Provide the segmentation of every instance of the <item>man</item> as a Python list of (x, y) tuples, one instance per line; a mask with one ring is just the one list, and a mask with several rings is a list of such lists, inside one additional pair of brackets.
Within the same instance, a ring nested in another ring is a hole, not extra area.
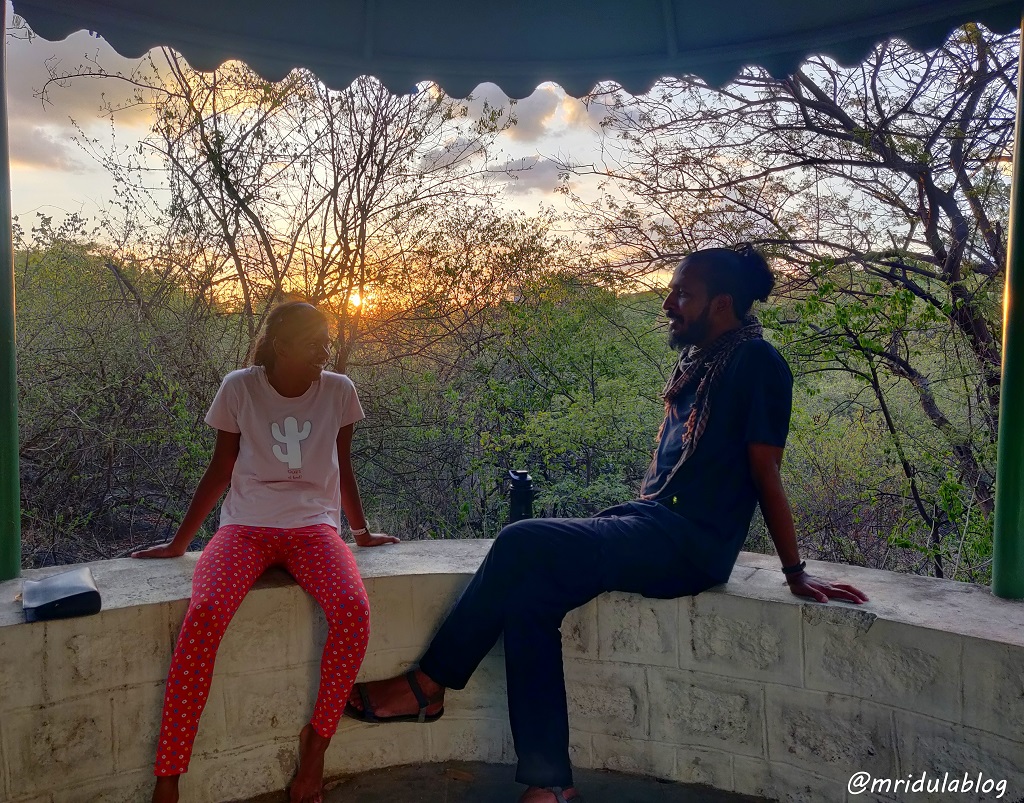
[(565, 803), (576, 798), (568, 754), (569, 730), (559, 627), (565, 614), (606, 591), (617, 590), (664, 598), (692, 595), (726, 581), (743, 545), (755, 507), (759, 503), (793, 594), (825, 602), (832, 598), (860, 604), (867, 598), (852, 586), (821, 581), (807, 574), (798, 554), (793, 519), (779, 473), (791, 413), (792, 376), (782, 356), (761, 337), (760, 323), (747, 315), (754, 300), (766, 300), (775, 282), (764, 258), (748, 246), (738, 250), (718, 248), (694, 252), (676, 267), (663, 308), (669, 320), (670, 344), (682, 353), (665, 390), (666, 411), (656, 452), (642, 484), (641, 499), (614, 507), (588, 519), (530, 519), (504, 528), (456, 606), (452, 609), (415, 671), (389, 680), (357, 685), (346, 712), (363, 721), (432, 721), (442, 714), (445, 688), (463, 689), (478, 664), (503, 633), (510, 721), (518, 758), (517, 780), (529, 786), (519, 803)]

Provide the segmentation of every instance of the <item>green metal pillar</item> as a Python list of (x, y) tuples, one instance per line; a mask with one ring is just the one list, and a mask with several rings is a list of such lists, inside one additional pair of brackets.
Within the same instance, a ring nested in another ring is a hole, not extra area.
[(992, 591), (996, 596), (1013, 599), (1024, 599), (1024, 207), (1024, 145), (1021, 119), (1024, 108), (1024, 21), (1022, 21), (1022, 46), (1019, 61), (1017, 96), (1017, 114), (1013, 153), (1013, 169), (1008, 231), (1008, 242), (1004, 304), (1002, 367), (997, 463)]
[(2, 2), (0, 14), (0, 96), (0, 581), (19, 576), (21, 557), (20, 514), (19, 449), (16, 368), (14, 264), (11, 193), (7, 115), (7, 89), (6, 38), (7, 2)]

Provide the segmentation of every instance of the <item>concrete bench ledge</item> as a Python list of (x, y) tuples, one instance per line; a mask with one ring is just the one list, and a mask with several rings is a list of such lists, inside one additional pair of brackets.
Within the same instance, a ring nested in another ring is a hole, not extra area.
[[(788, 593), (774, 557), (743, 553), (729, 583), (691, 599), (655, 600), (609, 593), (567, 616), (563, 628), (575, 765), (622, 770), (781, 800), (806, 801), (882, 800), (949, 801), (949, 794), (876, 788), (876, 794), (849, 795), (846, 781), (859, 770), (881, 780), (970, 775), (994, 782), (989, 793), (956, 795), (956, 800), (1024, 799), (1024, 604), (996, 599), (984, 587), (831, 564), (814, 564), (811, 571), (856, 584), (872, 598), (866, 606), (806, 604)], [(175, 636), (186, 609), (196, 554), (169, 561), (115, 560), (91, 564), (105, 601), (98, 617), (24, 624), (19, 602), (20, 579), (0, 584), (0, 799), (14, 803), (147, 800), (163, 687)], [(271, 571), (251, 591), (225, 637), (190, 771), (182, 780), (183, 800), (193, 803), (240, 800), (285, 787), (295, 767), (295, 735), (311, 713), (325, 625), (317, 606), (283, 572)], [(387, 677), (412, 665), (490, 546), (489, 540), (419, 542), (355, 551), (371, 599), (372, 637), (361, 679)], [(503, 763), (514, 760), (504, 700), (504, 672), (500, 642), (465, 690), (448, 696), (445, 718), (434, 724), (371, 726), (344, 720), (328, 754), (328, 775), (349, 774), (394, 765), (455, 760)], [(29, 578), (61, 570), (26, 571)], [(994, 783), (1006, 780), (1001, 798)]]

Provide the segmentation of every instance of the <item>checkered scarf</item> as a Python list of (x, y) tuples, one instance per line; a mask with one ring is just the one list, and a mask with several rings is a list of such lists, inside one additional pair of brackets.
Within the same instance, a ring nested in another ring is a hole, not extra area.
[[(662, 393), (667, 412), (674, 400), (688, 386), (696, 381), (697, 387), (694, 403), (683, 430), (683, 446), (678, 461), (657, 491), (643, 495), (647, 499), (656, 499), (674, 477), (683, 463), (691, 456), (699, 440), (706, 429), (710, 414), (710, 401), (713, 392), (737, 348), (743, 343), (762, 338), (763, 327), (755, 316), (748, 316), (740, 327), (725, 333), (704, 349), (692, 346), (682, 352)], [(664, 428), (664, 420), (658, 436), (659, 444)]]

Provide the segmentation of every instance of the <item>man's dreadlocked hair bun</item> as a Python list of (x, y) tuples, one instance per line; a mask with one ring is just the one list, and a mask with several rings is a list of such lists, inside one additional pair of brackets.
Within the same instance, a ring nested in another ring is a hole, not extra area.
[(741, 259), (752, 290), (752, 299), (765, 302), (770, 295), (775, 283), (775, 279), (764, 256), (749, 243), (744, 243), (736, 246), (735, 250)]
[(774, 287), (775, 279), (764, 256), (749, 243), (744, 243), (731, 248), (710, 248), (694, 252), (687, 257), (687, 262), (697, 267), (708, 288), (709, 298), (721, 294), (731, 295), (735, 315), (742, 321), (747, 315), (754, 301), (766, 301)]

